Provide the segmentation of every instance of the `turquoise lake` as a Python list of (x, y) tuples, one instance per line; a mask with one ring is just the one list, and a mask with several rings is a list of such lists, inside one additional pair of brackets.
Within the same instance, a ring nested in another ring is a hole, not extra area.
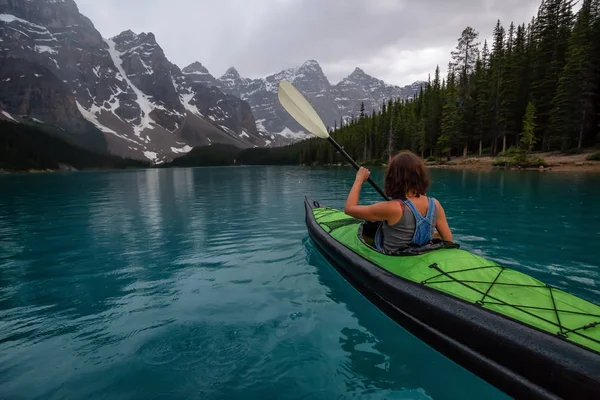
[[(424, 344), (382, 313), (340, 276), (311, 243), (304, 224), (304, 195), (336, 207), (342, 207), (355, 176), (353, 169), (330, 167), (224, 167), (210, 168), (13, 175), (0, 176), (0, 399), (444, 399), (507, 399), (506, 395)], [(443, 203), (455, 240), (463, 247), (596, 303), (600, 303), (600, 175), (583, 173), (433, 170), (431, 194)], [(360, 202), (379, 201), (377, 193), (365, 184)], [(372, 178), (381, 183), (384, 171), (375, 168)]]

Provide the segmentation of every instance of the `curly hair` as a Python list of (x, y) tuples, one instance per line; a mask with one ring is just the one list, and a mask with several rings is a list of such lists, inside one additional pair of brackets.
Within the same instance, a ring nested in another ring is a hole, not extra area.
[(410, 151), (402, 151), (395, 155), (389, 163), (386, 171), (384, 189), (385, 187), (385, 194), (393, 199), (400, 199), (405, 200), (407, 195), (410, 191), (414, 191), (418, 197), (425, 194), (430, 184), (429, 174), (423, 160)]

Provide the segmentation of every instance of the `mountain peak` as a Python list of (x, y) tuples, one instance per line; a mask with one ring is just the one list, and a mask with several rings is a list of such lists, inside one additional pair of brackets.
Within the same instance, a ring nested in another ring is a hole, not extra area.
[(113, 39), (111, 40), (120, 39), (133, 39), (137, 37), (137, 34), (133, 32), (133, 31), (129, 29), (130, 30), (126, 30), (117, 35), (110, 39)]
[(321, 70), (321, 68), (319, 64), (316, 60), (311, 60), (308, 60), (302, 64), (299, 68), (299, 70)]
[(209, 72), (206, 67), (203, 66), (200, 62), (196, 61), (184, 68), (182, 71), (185, 74), (206, 75), (210, 73)]
[(154, 43), (156, 43), (156, 38), (154, 34), (155, 33), (149, 32), (147, 33), (141, 33), (138, 37), (147, 42)]
[(309, 60), (308, 60), (301, 66), (306, 67), (319, 66), (319, 63), (315, 60), (311, 59)]
[(149, 44), (156, 45), (157, 44), (155, 35), (151, 32), (146, 33), (144, 32), (137, 34), (131, 30), (126, 30), (110, 39), (113, 41), (125, 45), (130, 43), (134, 41), (144, 42)]
[(368, 74), (366, 74), (364, 70), (359, 67), (356, 67), (352, 73), (351, 72), (350, 77), (355, 76), (368, 76)]
[(240, 75), (236, 68), (232, 66), (233, 67), (228, 68), (224, 75), (222, 76), (228, 76), (234, 78), (240, 78)]

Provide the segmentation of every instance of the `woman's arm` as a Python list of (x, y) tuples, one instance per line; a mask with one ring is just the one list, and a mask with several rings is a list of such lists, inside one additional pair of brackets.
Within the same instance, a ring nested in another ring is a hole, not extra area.
[(381, 202), (366, 206), (360, 206), (358, 205), (362, 184), (368, 179), (370, 172), (364, 168), (361, 167), (357, 173), (355, 181), (348, 196), (345, 206), (344, 211), (346, 214), (356, 218), (372, 221), (384, 221), (388, 219), (390, 212), (390, 208), (388, 202)]
[(443, 240), (451, 242), (453, 241), (453, 237), (446, 218), (445, 212), (439, 201), (436, 200), (437, 206), (437, 215), (436, 228), (440, 235)]

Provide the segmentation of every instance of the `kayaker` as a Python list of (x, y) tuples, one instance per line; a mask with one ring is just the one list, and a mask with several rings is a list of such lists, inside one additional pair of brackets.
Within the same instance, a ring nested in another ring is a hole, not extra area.
[(426, 166), (420, 158), (410, 151), (401, 151), (392, 158), (387, 168), (384, 187), (385, 194), (393, 200), (363, 206), (358, 205), (361, 187), (370, 175), (370, 171), (362, 167), (357, 171), (356, 178), (346, 202), (344, 211), (347, 215), (357, 218), (370, 221), (383, 221), (376, 235), (375, 242), (377, 249), (384, 252), (393, 252), (403, 248), (410, 244), (420, 246), (428, 244), (433, 238), (436, 228), (442, 240), (451, 242), (453, 238), (443, 208), (437, 199), (425, 195), (430, 183), (429, 176)]

